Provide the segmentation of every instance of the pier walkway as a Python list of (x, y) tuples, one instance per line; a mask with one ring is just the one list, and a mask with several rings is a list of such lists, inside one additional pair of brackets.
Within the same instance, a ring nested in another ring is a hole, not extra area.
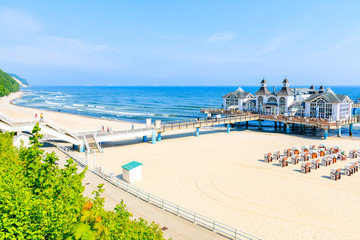
[[(78, 148), (80, 152), (84, 152), (85, 148), (89, 152), (94, 151), (102, 153), (104, 151), (101, 145), (105, 142), (117, 141), (140, 137), (146, 142), (148, 141), (148, 136), (151, 136), (151, 141), (154, 145), (157, 141), (161, 141), (161, 133), (187, 129), (195, 129), (198, 137), (200, 133), (200, 128), (224, 125), (227, 127), (227, 132), (230, 132), (230, 126), (239, 123), (245, 123), (247, 128), (249, 121), (258, 121), (259, 129), (262, 129), (262, 121), (272, 121), (275, 125), (275, 129), (283, 123), (286, 133), (290, 133), (290, 125), (294, 126), (295, 124), (300, 126), (302, 132), (308, 127), (324, 130), (324, 138), (327, 139), (329, 130), (337, 130), (339, 136), (341, 136), (341, 128), (348, 125), (349, 127), (349, 134), (353, 135), (353, 123), (360, 123), (360, 116), (358, 116), (338, 121), (330, 121), (323, 119), (300, 117), (288, 117), (281, 115), (270, 115), (255, 113), (246, 113), (232, 110), (212, 109), (201, 109), (202, 113), (210, 114), (211, 116), (220, 115), (220, 118), (216, 117), (203, 118), (194, 120), (183, 121), (172, 123), (161, 123), (161, 121), (156, 121), (155, 124), (149, 124), (147, 127), (139, 129), (131, 129), (123, 131), (99, 132), (100, 131), (77, 132), (70, 132), (52, 122), (47, 121), (43, 122), (39, 122), (41, 128), (41, 132), (48, 138), (50, 136), (73, 144), (73, 148)], [(5, 115), (0, 114), (0, 129), (13, 132), (31, 132), (37, 121), (27, 121), (15, 122)]]

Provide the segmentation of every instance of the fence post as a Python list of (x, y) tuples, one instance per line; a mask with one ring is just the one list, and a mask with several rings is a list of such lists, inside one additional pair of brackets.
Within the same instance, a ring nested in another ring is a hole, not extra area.
[(179, 213), (179, 206), (177, 204), (177, 210), (176, 214), (178, 217)]
[(215, 220), (213, 220), (213, 226), (212, 230), (214, 233), (215, 229)]
[(162, 199), (162, 205), (161, 206), (163, 210), (164, 208), (164, 199)]
[(235, 228), (234, 235), (234, 239), (236, 240), (237, 238), (237, 230)]
[(139, 197), (139, 189), (137, 187), (137, 197)]
[(194, 224), (196, 224), (196, 213), (194, 211)]

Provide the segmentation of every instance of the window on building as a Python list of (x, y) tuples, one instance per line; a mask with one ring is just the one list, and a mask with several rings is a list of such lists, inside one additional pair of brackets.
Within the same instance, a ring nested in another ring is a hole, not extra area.
[(282, 96), (279, 100), (279, 112), (280, 114), (284, 114), (286, 109), (285, 108), (285, 98), (283, 97)]
[(350, 115), (350, 108), (349, 104), (345, 99), (340, 105), (340, 119), (344, 119), (349, 117)]
[(277, 103), (277, 99), (275, 97), (271, 97), (268, 99), (268, 103)]
[(324, 99), (320, 99), (316, 101), (311, 103), (310, 106), (310, 117), (316, 118), (331, 119), (332, 117), (332, 105), (331, 103), (327, 103)]
[(238, 106), (238, 99), (233, 95), (229, 96), (226, 100), (226, 108), (230, 107), (231, 106)]
[(260, 96), (258, 98), (258, 106), (259, 110), (262, 108), (263, 104), (263, 98), (264, 97)]

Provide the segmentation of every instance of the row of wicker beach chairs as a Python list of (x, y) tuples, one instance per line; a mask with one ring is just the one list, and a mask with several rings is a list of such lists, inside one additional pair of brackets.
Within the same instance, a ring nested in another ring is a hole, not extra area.
[[(275, 160), (279, 160), (279, 167), (286, 167), (290, 163), (295, 165), (302, 161), (301, 166), (301, 172), (305, 174), (310, 173), (311, 169), (315, 170), (323, 166), (329, 166), (339, 161), (344, 161), (348, 159), (348, 158), (353, 159), (360, 158), (360, 150), (350, 150), (348, 155), (338, 146), (330, 147), (326, 148), (325, 144), (320, 144), (317, 148), (316, 145), (311, 145), (308, 147), (304, 146), (300, 149), (296, 147), (291, 148), (283, 150), (283, 155), (280, 155), (280, 151), (276, 151), (272, 153), (268, 153), (264, 154), (264, 160), (267, 164)], [(344, 175), (350, 176), (356, 172), (360, 166), (360, 159), (354, 162), (351, 162), (344, 167)], [(331, 169), (330, 174), (330, 178), (334, 180), (339, 180), (341, 177), (341, 171), (340, 167), (335, 169)]]

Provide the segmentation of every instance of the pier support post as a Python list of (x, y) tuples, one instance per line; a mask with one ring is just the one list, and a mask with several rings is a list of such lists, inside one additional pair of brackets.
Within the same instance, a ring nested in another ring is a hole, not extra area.
[(349, 135), (352, 136), (353, 136), (353, 124), (350, 124), (349, 129)]
[(227, 133), (230, 133), (230, 124), (227, 124)]
[(147, 142), (148, 141), (147, 136), (143, 136), (143, 142)]
[(262, 128), (261, 124), (261, 120), (259, 120), (258, 123), (258, 129), (261, 130)]
[(324, 139), (327, 139), (328, 137), (328, 129), (324, 129)]
[(157, 136), (157, 141), (160, 142), (161, 140), (161, 133), (159, 132)]
[(292, 129), (294, 132), (295, 126), (295, 124), (292, 124)]
[(248, 129), (249, 125), (248, 121), (246, 121), (246, 129)]
[(315, 133), (316, 131), (316, 127), (314, 125), (313, 130)]
[(304, 132), (305, 128), (305, 125), (303, 124), (301, 124), (301, 132)]
[(200, 132), (199, 129), (201, 128), (196, 128), (196, 137), (199, 137)]
[(286, 133), (289, 134), (290, 132), (290, 125), (288, 124), (286, 124)]
[(275, 120), (274, 124), (275, 126), (274, 125), (275, 128), (275, 132), (277, 129), (277, 122)]
[(152, 144), (155, 144), (156, 142), (156, 131), (153, 131), (152, 134)]
[(337, 129), (337, 136), (340, 137), (341, 137), (341, 127)]
[(85, 146), (84, 145), (80, 145), (79, 148), (79, 152), (85, 152)]

